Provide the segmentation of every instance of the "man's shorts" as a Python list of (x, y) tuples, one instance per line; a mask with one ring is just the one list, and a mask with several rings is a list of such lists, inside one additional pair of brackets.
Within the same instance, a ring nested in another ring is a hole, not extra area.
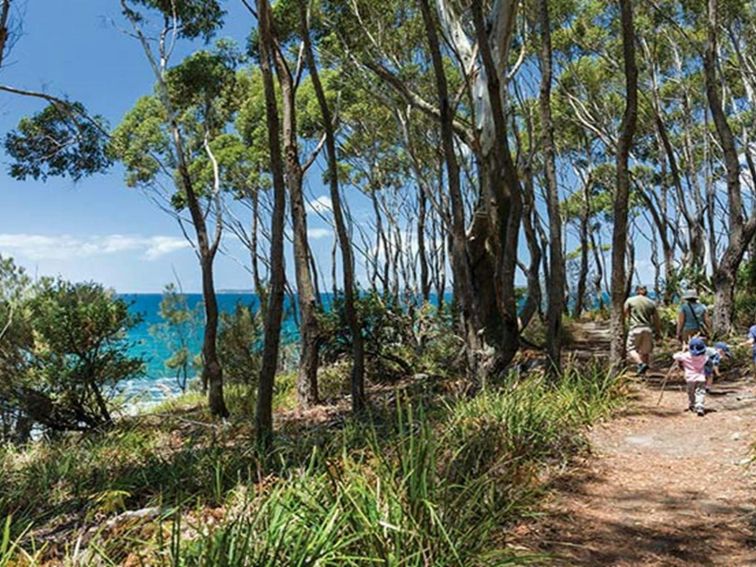
[(640, 328), (631, 329), (628, 334), (627, 345), (627, 350), (637, 352), (642, 355), (646, 355), (651, 354), (653, 347), (653, 333), (652, 329), (645, 327), (638, 327)]
[(699, 336), (703, 335), (701, 329), (683, 329), (681, 334), (682, 342), (687, 345), (693, 337)]

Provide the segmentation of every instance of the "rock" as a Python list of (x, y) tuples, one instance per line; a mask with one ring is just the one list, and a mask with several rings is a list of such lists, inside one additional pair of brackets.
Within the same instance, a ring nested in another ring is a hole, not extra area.
[(731, 435), (731, 440), (736, 441), (740, 439), (741, 437), (741, 433), (739, 432), (737, 432)]
[(142, 509), (124, 512), (106, 522), (106, 527), (111, 529), (130, 520), (150, 520), (156, 518), (160, 513), (160, 507), (149, 507)]

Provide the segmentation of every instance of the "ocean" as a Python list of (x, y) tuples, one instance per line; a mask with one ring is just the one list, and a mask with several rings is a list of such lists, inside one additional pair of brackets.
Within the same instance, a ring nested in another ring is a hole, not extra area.
[[(142, 321), (127, 333), (130, 354), (142, 357), (145, 361), (145, 375), (118, 383), (117, 394), (123, 396), (128, 408), (141, 408), (155, 404), (182, 392), (174, 371), (166, 367), (166, 362), (173, 354), (170, 342), (155, 327), (164, 321), (160, 314), (160, 304), (163, 298), (163, 294), (120, 294), (119, 297), (127, 302), (131, 313), (140, 317)], [(199, 315), (198, 325), (186, 330), (190, 351), (197, 353), (201, 351), (204, 316), (201, 305), (202, 294), (183, 294), (189, 309), (198, 309)], [(217, 297), (220, 312), (232, 313), (237, 304), (250, 306), (256, 311), (259, 307), (258, 297), (251, 293), (219, 293)], [(282, 328), (282, 341), (296, 341), (297, 333), (297, 325), (288, 295), (285, 304), (285, 318)]]

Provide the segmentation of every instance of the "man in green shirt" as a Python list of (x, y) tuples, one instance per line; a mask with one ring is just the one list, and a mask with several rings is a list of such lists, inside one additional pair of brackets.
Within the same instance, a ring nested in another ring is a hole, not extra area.
[(661, 336), (661, 327), (656, 304), (647, 297), (647, 288), (641, 285), (636, 288), (636, 295), (628, 299), (624, 306), (624, 313), (628, 326), (627, 352), (630, 358), (637, 366), (638, 373), (642, 375), (647, 371), (650, 365), (655, 331), (657, 336)]

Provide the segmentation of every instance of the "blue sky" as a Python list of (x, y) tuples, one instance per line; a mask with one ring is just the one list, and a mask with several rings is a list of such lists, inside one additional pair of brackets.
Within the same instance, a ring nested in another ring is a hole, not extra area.
[[(67, 179), (50, 179), (46, 182), (16, 181), (6, 175), (8, 160), (0, 148), (0, 255), (12, 256), (33, 275), (59, 275), (75, 281), (96, 280), (123, 292), (157, 292), (178, 276), (185, 291), (200, 291), (200, 277), (197, 260), (175, 221), (137, 190), (124, 187), (121, 168), (75, 183)], [(152, 91), (153, 77), (137, 41), (121, 32), (127, 26), (120, 15), (118, 0), (15, 0), (21, 3), (24, 30), (0, 73), (0, 83), (46, 92), (84, 102), (90, 112), (105, 116), (114, 126), (139, 97)], [(215, 270), (217, 289), (250, 289), (246, 252), (234, 238), (225, 238), (225, 254), (218, 257)], [(321, 285), (330, 287), (330, 261), (334, 232), (313, 213), (309, 217), (312, 250), (321, 269)], [(41, 101), (0, 93), (0, 136), (13, 128), (21, 117), (42, 109)], [(219, 37), (230, 37), (243, 46), (254, 22), (239, 1), (228, 1), (226, 24)], [(351, 189), (350, 202), (355, 221), (364, 224), (369, 205)], [(308, 194), (312, 200), (323, 199), (326, 192), (315, 170), (307, 178)], [(651, 276), (646, 247), (642, 244), (638, 260), (642, 279), (649, 281)], [(197, 47), (184, 43), (174, 56), (173, 63)], [(364, 268), (358, 255), (358, 277), (365, 282)], [(574, 238), (568, 238), (568, 249), (574, 248)], [(521, 240), (521, 256), (528, 257)]]
[[(120, 168), (76, 183), (65, 179), (15, 181), (6, 174), (9, 159), (0, 150), (0, 254), (13, 257), (33, 275), (60, 275), (76, 281), (96, 280), (123, 292), (154, 292), (175, 279), (174, 269), (186, 291), (200, 290), (198, 263), (175, 222), (137, 190), (125, 188)], [(0, 83), (67, 97), (83, 102), (92, 113), (102, 114), (114, 126), (139, 97), (152, 91), (153, 78), (138, 42), (121, 32), (126, 26), (120, 15), (117, 0), (20, 0), (24, 31), (0, 73)], [(217, 259), (216, 276), (218, 289), (250, 289), (250, 276), (242, 266), (245, 251), (228, 238), (228, 255)], [(42, 109), (41, 101), (0, 93), (0, 136), (13, 128), (21, 117)], [(239, 2), (225, 2), (229, 14), (221, 37), (230, 37), (243, 45), (254, 22)], [(315, 254), (330, 254), (331, 234), (318, 219), (312, 218)], [(174, 57), (174, 64), (193, 47), (185, 43)], [(325, 192), (319, 184), (314, 189), (315, 197)]]

